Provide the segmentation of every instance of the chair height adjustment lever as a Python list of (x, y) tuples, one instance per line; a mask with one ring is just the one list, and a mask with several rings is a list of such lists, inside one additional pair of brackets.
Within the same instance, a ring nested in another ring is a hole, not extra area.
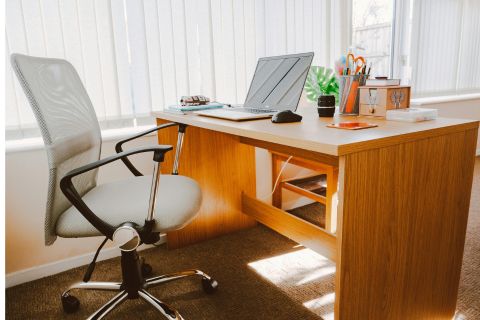
[(155, 219), (151, 220), (145, 220), (145, 223), (143, 227), (140, 231), (140, 235), (142, 242), (142, 243), (149, 244), (153, 244), (157, 243), (160, 239), (160, 234), (157, 232), (153, 232), (153, 227), (154, 227), (156, 223)]

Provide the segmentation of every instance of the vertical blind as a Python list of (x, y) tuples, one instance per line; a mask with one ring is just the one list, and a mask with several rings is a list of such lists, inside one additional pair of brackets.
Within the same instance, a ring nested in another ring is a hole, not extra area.
[[(66, 58), (75, 66), (90, 96), (100, 121), (140, 117), (178, 102), (180, 96), (202, 94), (218, 101), (241, 103), (245, 98), (258, 58), (264, 56), (311, 51), (315, 52), (314, 65), (333, 65), (333, 60), (343, 52), (347, 44), (348, 15), (344, 14), (348, 1), (322, 0), (108, 0), (104, 1), (86, 0), (6, 0), (6, 57), (15, 52), (38, 56)], [(33, 115), (7, 60), (6, 91), (6, 129), (19, 130), (35, 126)]]
[(417, 95), (431, 95), (437, 93), (456, 93), (476, 91), (480, 90), (480, 70), (478, 61), (480, 49), (480, 1), (476, 0), (415, 0), (413, 10), (411, 55), (412, 77), (412, 87)]

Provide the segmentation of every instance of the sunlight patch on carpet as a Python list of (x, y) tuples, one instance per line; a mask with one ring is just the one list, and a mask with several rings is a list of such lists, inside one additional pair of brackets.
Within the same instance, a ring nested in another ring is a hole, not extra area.
[(254, 270), (257, 273), (274, 284), (281, 284), (286, 282), (290, 283), (294, 282), (298, 285), (302, 285), (320, 278), (335, 272), (335, 266), (326, 258), (307, 248), (298, 250), (248, 263), (248, 266)]

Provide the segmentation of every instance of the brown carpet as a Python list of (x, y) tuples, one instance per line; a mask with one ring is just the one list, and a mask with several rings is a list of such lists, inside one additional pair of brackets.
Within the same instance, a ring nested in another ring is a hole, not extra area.
[(309, 222), (322, 228), (325, 228), (325, 206), (321, 204), (316, 202), (316, 203), (309, 204), (292, 210), (288, 210), (286, 211), (296, 216)]
[(457, 303), (458, 316), (462, 319), (480, 319), (480, 157), (477, 157), (475, 165), (475, 171), (471, 199), (469, 217), (462, 269), (459, 292)]
[[(167, 250), (164, 246), (140, 253), (153, 265), (155, 275), (193, 268), (199, 268), (214, 276), (220, 284), (218, 292), (213, 295), (204, 295), (198, 279), (183, 279), (150, 290), (150, 292), (179, 310), (186, 319), (333, 319), (333, 286), (335, 267), (331, 262), (264, 227), (259, 227), (239, 232), (177, 250)], [(84, 319), (112, 297), (113, 293), (93, 291), (78, 291), (74, 293), (81, 301), (81, 309), (75, 315), (65, 315), (60, 306), (59, 295), (69, 284), (82, 278), (84, 267), (14, 287), (6, 290), (6, 319)], [(480, 319), (480, 159), (477, 159), (475, 176), (457, 309), (459, 319)], [(140, 300), (126, 302), (109, 315), (108, 319), (150, 319), (159, 318), (155, 310)], [(116, 281), (120, 279), (119, 258), (98, 263), (92, 280), (105, 281)]]
[[(213, 295), (207, 295), (202, 291), (199, 278), (183, 279), (149, 290), (154, 295), (178, 309), (186, 319), (319, 319), (316, 315), (301, 304), (321, 295), (321, 292), (333, 291), (333, 273), (327, 277), (304, 283), (298, 282), (310, 275), (314, 276), (323, 266), (331, 264), (319, 256), (276, 233), (264, 227), (258, 227), (236, 233), (177, 250), (167, 250), (164, 246), (140, 252), (154, 268), (154, 274), (161, 274), (194, 268), (198, 268), (215, 277), (219, 283), (219, 290)], [(6, 290), (6, 319), (84, 319), (112, 297), (113, 293), (94, 291), (78, 291), (74, 293), (81, 301), (81, 309), (75, 315), (63, 315), (59, 299), (61, 291), (73, 282), (81, 279), (85, 268), (81, 267), (32, 282), (14, 287)], [(109, 319), (159, 319), (156, 310), (139, 300), (128, 300), (108, 316)], [(103, 281), (116, 281), (120, 280), (119, 258), (98, 263), (92, 280)], [(273, 273), (275, 278), (269, 280), (261, 275), (269, 276)], [(302, 259), (306, 260), (306, 265), (302, 266)]]

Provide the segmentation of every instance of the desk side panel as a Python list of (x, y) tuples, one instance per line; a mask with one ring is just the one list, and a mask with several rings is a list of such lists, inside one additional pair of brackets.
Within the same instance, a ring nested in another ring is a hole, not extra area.
[(340, 160), (342, 199), (339, 208), (339, 225), (337, 234), (340, 256), (337, 263), (335, 319), (451, 319), (454, 315), (461, 269), (473, 174), (477, 128), (464, 131), (346, 155)]
[[(241, 202), (242, 191), (254, 196), (256, 192), (255, 167), (255, 156), (254, 147), (246, 145), (240, 143), (238, 137), (231, 135), (200, 128), (189, 126), (186, 131), (179, 166), (179, 174), (194, 178), (201, 186), (203, 197), (202, 206), (196, 218), (188, 225), (180, 230), (168, 233), (167, 240), (169, 248), (176, 248), (211, 238), (237, 230), (246, 228), (256, 225), (255, 220), (242, 213)], [(158, 135), (159, 143), (176, 146), (177, 134), (177, 128), (173, 127), (159, 131)], [(171, 173), (173, 164), (174, 151), (168, 154), (162, 169), (162, 173), (167, 174)], [(157, 124), (168, 122), (157, 118)]]

